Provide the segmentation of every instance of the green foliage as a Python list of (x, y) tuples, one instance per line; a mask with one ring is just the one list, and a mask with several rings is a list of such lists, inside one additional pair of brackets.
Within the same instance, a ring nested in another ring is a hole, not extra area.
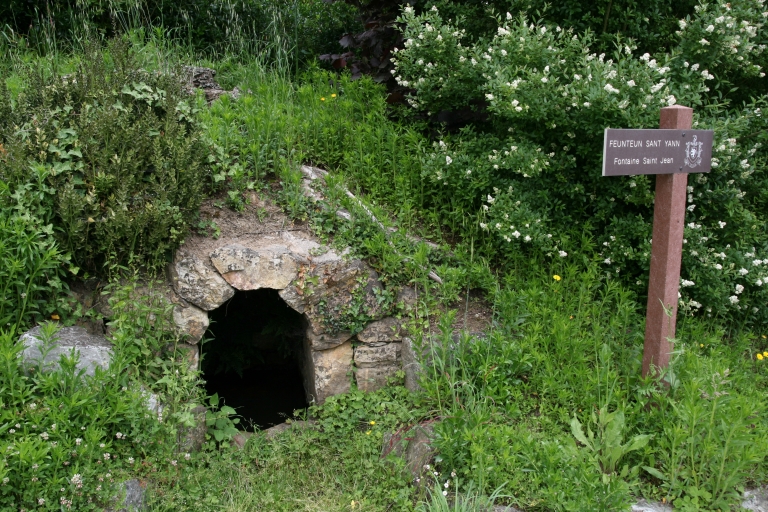
[(7, 162), (0, 174), (15, 194), (31, 186), (35, 191), (46, 222), (52, 222), (59, 235), (61, 245), (73, 254), (73, 260), (78, 266), (99, 272), (108, 263), (132, 263), (154, 269), (161, 266), (186, 233), (188, 218), (200, 203), (206, 184), (204, 160), (205, 148), (198, 138), (193, 100), (186, 96), (178, 79), (174, 75), (150, 74), (139, 68), (126, 42), (115, 39), (106, 51), (90, 45), (77, 71), (61, 77), (55, 68), (49, 73), (41, 61), (35, 61), (26, 72), (27, 87), (5, 108), (0, 137), (7, 150)]
[(730, 340), (701, 319), (686, 319), (679, 325), (674, 358), (666, 378), (672, 385), (668, 393), (658, 381), (641, 379), (643, 318), (639, 316), (632, 295), (615, 283), (601, 284), (596, 263), (585, 272), (565, 266), (547, 272), (529, 268), (523, 275), (511, 274), (502, 280), (495, 296), (496, 323), (484, 339), (452, 335), (450, 315), (440, 321), (440, 334), (421, 343), (425, 371), (420, 382), (432, 408), (444, 418), (435, 426), (439, 470), (476, 483), (478, 492), (489, 493), (503, 483), (513, 505), (550, 510), (619, 510), (631, 501), (630, 493), (671, 500), (681, 507), (684, 502), (696, 502), (699, 508), (723, 508), (739, 501), (737, 491), (748, 481), (761, 481), (766, 452), (762, 390), (766, 382), (762, 368), (751, 354), (763, 351), (764, 339), (745, 336)]
[(236, 426), (241, 420), (235, 417), (236, 411), (231, 407), (224, 405), (220, 406), (218, 394), (215, 394), (209, 397), (209, 409), (206, 413), (206, 425), (208, 429), (207, 433), (216, 443), (220, 443), (231, 440), (238, 432)]
[[(0, 468), (0, 508), (12, 510), (20, 508), (40, 510), (60, 510), (69, 506), (78, 510), (100, 510), (117, 491), (115, 483), (140, 460), (159, 451), (150, 444), (164, 439), (167, 432), (146, 410), (142, 394), (129, 390), (115, 367), (103, 372), (100, 368), (93, 377), (83, 376), (83, 370), (76, 369), (77, 355), (62, 356), (57, 371), (43, 371), (36, 364), (26, 369), (19, 356), (23, 345), (15, 343), (9, 333), (1, 333), (0, 341), (0, 449), (4, 455)], [(56, 336), (56, 324), (47, 324), (41, 328), (44, 343), (51, 344)]]
[[(588, 425), (586, 435), (580, 421), (575, 415), (570, 423), (572, 435), (591, 452), (592, 452), (599, 467), (604, 474), (606, 479), (615, 474), (618, 468), (619, 461), (628, 453), (642, 448), (648, 444), (650, 436), (646, 435), (636, 435), (626, 443), (623, 444), (623, 430), (625, 426), (625, 419), (623, 411), (619, 410), (610, 413), (607, 406), (603, 406), (596, 412), (592, 412), (590, 425), (594, 425), (596, 429), (593, 433), (592, 427)], [(629, 473), (629, 468), (624, 465), (619, 476), (625, 478)], [(636, 466), (633, 471), (637, 471)]]
[[(430, 207), (439, 212), (443, 223), (476, 239), (481, 253), (506, 263), (523, 255), (540, 261), (597, 254), (603, 262), (603, 279), (620, 279), (641, 294), (646, 290), (650, 250), (653, 183), (648, 177), (604, 178), (600, 173), (602, 134), (605, 127), (656, 127), (660, 107), (681, 103), (696, 108), (695, 127), (715, 129), (713, 172), (690, 178), (683, 280), (682, 310), (738, 319), (739, 323), (758, 324), (767, 321), (764, 255), (768, 249), (764, 169), (765, 145), (764, 91), (756, 86), (736, 95), (734, 84), (748, 85), (760, 76), (764, 53), (759, 43), (764, 36), (765, 24), (760, 2), (742, 2), (736, 9), (725, 3), (697, 6), (696, 13), (681, 21), (675, 45), (663, 53), (639, 55), (634, 41), (616, 37), (614, 48), (597, 55), (595, 35), (512, 14), (495, 18), (495, 33), (473, 40), (459, 19), (447, 20), (437, 8), (419, 14), (407, 7), (403, 12), (405, 47), (396, 53), (397, 81), (415, 91), (408, 100), (416, 112), (432, 114), (476, 108), (486, 113), (456, 133), (435, 142), (425, 161), (422, 175)], [(602, 246), (581, 254), (580, 241), (584, 232)]]
[(5, 205), (0, 211), (0, 284), (0, 327), (12, 335), (57, 311), (57, 296), (66, 288), (62, 280), (69, 263), (69, 257), (61, 252), (55, 240), (52, 226), (38, 217), (34, 202), (34, 194), (31, 186), (20, 188), (12, 196), (6, 184), (2, 183), (0, 187), (0, 204)]

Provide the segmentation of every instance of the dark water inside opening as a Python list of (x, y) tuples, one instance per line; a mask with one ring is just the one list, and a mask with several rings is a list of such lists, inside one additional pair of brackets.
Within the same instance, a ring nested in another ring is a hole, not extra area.
[(239, 291), (226, 303), (209, 314), (211, 321), (207, 336), (212, 339), (203, 346), (203, 376), (208, 394), (217, 393), (223, 403), (235, 408), (242, 417), (240, 429), (253, 430), (263, 429), (284, 422), (286, 418), (292, 417), (295, 410), (307, 407), (300, 366), (304, 329), (303, 318), (280, 298), (276, 290)]

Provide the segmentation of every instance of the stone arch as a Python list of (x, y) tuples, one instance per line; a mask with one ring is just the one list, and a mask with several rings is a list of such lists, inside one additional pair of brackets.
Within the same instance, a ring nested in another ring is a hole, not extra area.
[[(306, 326), (305, 346), (302, 367), (308, 401), (323, 402), (327, 397), (349, 391), (353, 372), (359, 389), (370, 390), (378, 388), (401, 367), (401, 343), (403, 335), (401, 324), (393, 318), (382, 319), (378, 298), (382, 289), (377, 273), (359, 259), (352, 259), (320, 245), (308, 235), (302, 236), (283, 230), (275, 235), (256, 239), (220, 240), (212, 250), (209, 246), (186, 246), (179, 250), (169, 268), (169, 281), (180, 299), (174, 310), (174, 321), (192, 344), (199, 341), (208, 327), (208, 313), (225, 303), (239, 290), (275, 289), (289, 307), (302, 315)], [(332, 328), (341, 322), (345, 309), (354, 299), (370, 318), (377, 319), (355, 336), (351, 332)]]

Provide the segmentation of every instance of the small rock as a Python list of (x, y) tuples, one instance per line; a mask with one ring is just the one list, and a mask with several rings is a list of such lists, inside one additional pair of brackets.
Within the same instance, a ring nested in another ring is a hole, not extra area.
[(143, 482), (137, 479), (131, 479), (123, 482), (122, 486), (125, 491), (125, 496), (117, 512), (129, 512), (140, 511), (144, 509), (145, 494), (146, 482)]
[(400, 433), (385, 432), (383, 436), (381, 458), (385, 458), (390, 455), (397, 457), (404, 458), (408, 442)]
[(369, 323), (361, 332), (356, 335), (360, 342), (368, 344), (385, 342), (388, 343), (402, 340), (405, 333), (402, 324), (401, 320), (389, 317)]
[(370, 392), (375, 391), (387, 385), (388, 379), (396, 374), (400, 367), (396, 365), (389, 365), (370, 368), (358, 368), (356, 374), (356, 380), (358, 388), (365, 392)]
[(638, 503), (632, 505), (631, 510), (633, 512), (673, 512), (673, 508), (671, 506), (657, 502), (649, 502), (642, 498)]
[(59, 360), (62, 355), (69, 355), (73, 349), (80, 355), (76, 366), (77, 370), (84, 370), (86, 375), (93, 376), (97, 367), (107, 369), (111, 361), (112, 353), (112, 345), (105, 337), (88, 333), (86, 329), (77, 326), (60, 328), (48, 348), (44, 346), (41, 328), (38, 326), (20, 336), (20, 342), (25, 347), (22, 353), (23, 360), (28, 364), (40, 364), (44, 370), (54, 370), (59, 369)]
[(424, 465), (430, 464), (435, 454), (435, 450), (431, 444), (434, 437), (434, 425), (431, 423), (420, 424), (415, 426), (407, 432), (408, 445), (405, 453), (405, 457), (408, 468), (414, 478), (418, 477), (424, 470)]
[(210, 269), (196, 256), (179, 251), (175, 262), (169, 266), (169, 276), (175, 290), (182, 298), (206, 311), (210, 311), (222, 305), (234, 295), (235, 291), (218, 273)]
[(265, 288), (281, 290), (287, 286), (298, 276), (298, 266), (286, 246), (271, 246), (259, 251), (236, 244), (232, 244), (215, 250), (210, 256), (212, 263), (226, 281), (235, 288), (239, 290), (254, 290)]
[(351, 371), (353, 354), (352, 343), (348, 341), (338, 346), (324, 351), (312, 351), (312, 357), (314, 369), (314, 390), (310, 390), (318, 404), (322, 404), (329, 396), (348, 392), (350, 388), (350, 379), (349, 375)]
[(200, 353), (198, 347), (195, 345), (190, 345), (182, 343), (178, 343), (175, 347), (177, 354), (182, 357), (186, 360), (191, 371), (197, 371), (199, 367), (200, 357)]
[(741, 505), (741, 508), (755, 512), (768, 512), (768, 486), (755, 489), (747, 489), (744, 493), (744, 500)]
[(208, 313), (197, 307), (190, 304), (185, 305), (179, 304), (175, 304), (173, 311), (173, 319), (181, 335), (186, 337), (185, 341), (192, 344), (196, 344), (200, 341), (207, 330), (209, 325), (209, 320)]
[(254, 434), (251, 432), (241, 431), (232, 438), (232, 441), (237, 448), (242, 449), (244, 448), (248, 440)]

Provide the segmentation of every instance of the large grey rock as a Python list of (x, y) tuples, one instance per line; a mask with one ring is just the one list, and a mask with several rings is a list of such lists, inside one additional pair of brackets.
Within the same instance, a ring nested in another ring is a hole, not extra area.
[(350, 374), (352, 366), (353, 351), (351, 343), (348, 341), (338, 346), (327, 350), (311, 352), (314, 369), (314, 390), (311, 390), (317, 403), (321, 404), (330, 396), (348, 392), (350, 388)]
[(395, 318), (390, 317), (369, 323), (362, 331), (357, 334), (357, 338), (360, 342), (368, 344), (389, 343), (402, 340), (405, 333), (402, 325), (402, 321)]
[(209, 320), (208, 313), (197, 307), (190, 304), (185, 305), (179, 304), (175, 304), (173, 311), (173, 318), (180, 334), (186, 337), (185, 341), (189, 343), (195, 344), (199, 342), (207, 330), (209, 325)]
[(236, 291), (215, 271), (210, 269), (196, 256), (179, 251), (176, 260), (169, 268), (169, 276), (176, 293), (187, 301), (207, 311), (215, 309), (223, 304), (233, 296)]
[(81, 327), (64, 327), (58, 330), (54, 337), (47, 346), (42, 338), (42, 329), (38, 326), (20, 336), (20, 342), (24, 347), (22, 357), (26, 364), (39, 364), (44, 370), (54, 370), (59, 368), (59, 360), (62, 355), (68, 355), (74, 350), (80, 356), (76, 368), (80, 370), (84, 370), (86, 375), (93, 375), (97, 367), (107, 369), (111, 361), (112, 353), (112, 344), (102, 336), (91, 334), (85, 329)]
[(265, 288), (281, 290), (287, 286), (297, 277), (299, 267), (286, 246), (275, 245), (259, 250), (244, 247), (238, 244), (232, 244), (217, 249), (210, 255), (212, 263), (226, 281), (235, 288), (239, 290), (254, 290)]
[(368, 368), (388, 366), (394, 365), (398, 362), (401, 350), (401, 343), (388, 343), (378, 346), (373, 346), (361, 345), (355, 348), (354, 355), (354, 359), (355, 363), (358, 368)]
[(394, 365), (381, 366), (368, 368), (359, 368), (356, 372), (356, 380), (358, 388), (363, 391), (368, 392), (375, 391), (387, 385), (388, 379), (396, 374), (401, 367)]

